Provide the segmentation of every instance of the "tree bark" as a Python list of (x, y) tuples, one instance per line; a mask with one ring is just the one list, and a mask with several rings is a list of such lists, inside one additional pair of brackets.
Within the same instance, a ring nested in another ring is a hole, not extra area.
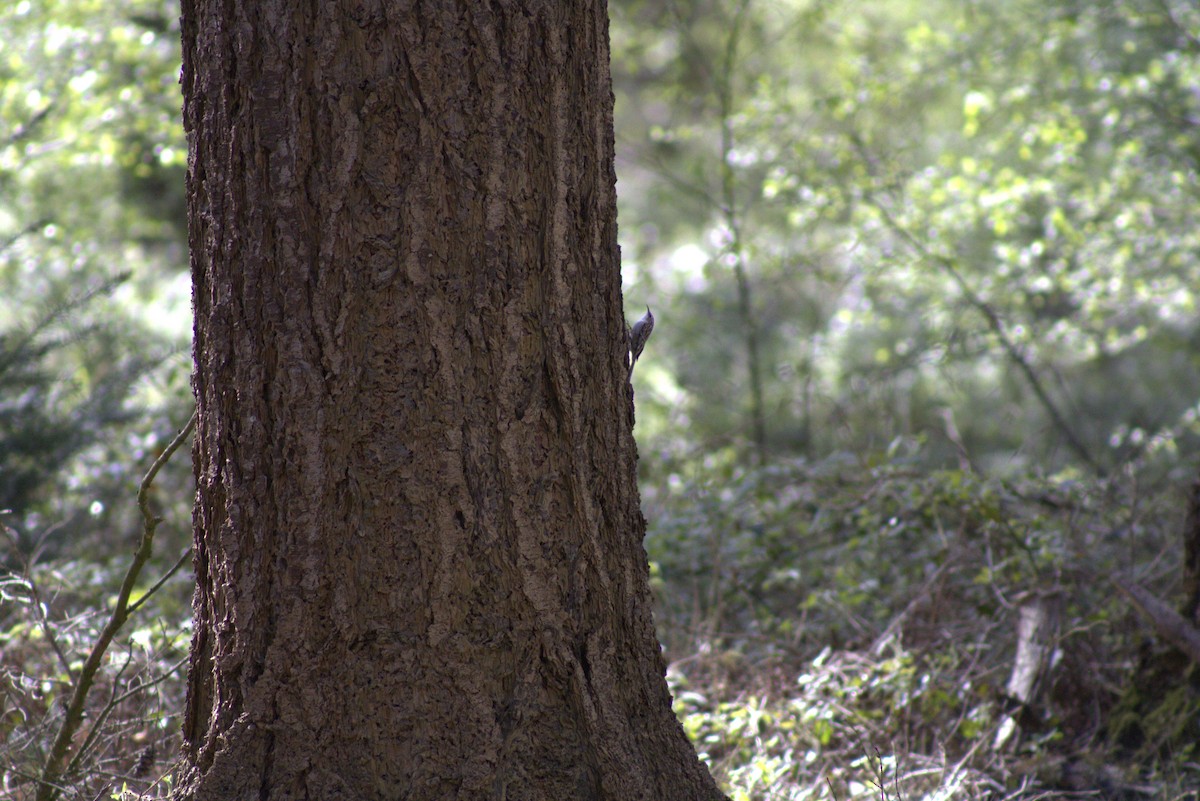
[(606, 8), (602, 1), (502, 3), (325, 2), (183, 0), (185, 126), (189, 136), (189, 229), (194, 287), (197, 400), (194, 635), (178, 799), (721, 799), (674, 718), (652, 621), (639, 501), (617, 244)]
[(1188, 490), (1186, 518), (1182, 534), (1184, 558), (1182, 580), (1185, 598), (1180, 613), (1192, 626), (1200, 627), (1200, 478), (1191, 484)]

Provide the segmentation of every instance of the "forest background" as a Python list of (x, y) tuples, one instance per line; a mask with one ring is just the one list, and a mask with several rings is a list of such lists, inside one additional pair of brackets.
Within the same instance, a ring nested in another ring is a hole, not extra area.
[[(642, 491), (659, 624), (680, 720), (732, 799), (1044, 797), (1079, 791), (1107, 798), (1185, 798), (1200, 786), (1200, 675), (1185, 639), (1200, 621), (1200, 522), (1194, 485), (1200, 470), (1200, 8), (1188, 0), (687, 1), (611, 3), (624, 295), (631, 322), (650, 305), (658, 324), (634, 377)], [(21, 2), (0, 9), (0, 684), (0, 797), (26, 798), (145, 525), (136, 497), (145, 470), (191, 415), (190, 315), (177, 9), (171, 2)], [(63, 797), (169, 792), (190, 630), (191, 472), (184, 449), (141, 498), (163, 521), (138, 591), (155, 590), (115, 639), (104, 661)]]

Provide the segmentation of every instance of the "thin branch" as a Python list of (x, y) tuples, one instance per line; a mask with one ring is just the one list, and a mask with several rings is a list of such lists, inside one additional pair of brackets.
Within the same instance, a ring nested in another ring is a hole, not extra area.
[(939, 266), (951, 277), (969, 304), (983, 316), (1007, 356), (1018, 368), (1072, 451), (1097, 474), (1103, 476), (1105, 471), (1078, 437), (1051, 397), (1030, 363), (1008, 334), (1007, 328), (997, 312), (973, 290), (952, 259), (932, 251), (910, 231), (900, 224), (885, 206), (877, 201), (869, 190), (864, 197), (881, 217), (888, 228), (901, 238), (923, 259)]
[[(1103, 476), (1105, 471), (1078, 437), (1051, 397), (1030, 363), (1009, 336), (1005, 325), (996, 310), (973, 290), (952, 259), (932, 251), (910, 231), (899, 223), (886, 207), (876, 199), (874, 192), (869, 187), (864, 193), (864, 198), (879, 214), (889, 229), (904, 240), (918, 256), (939, 266), (950, 276), (970, 305), (982, 315), (1008, 357), (1018, 368), (1066, 441), (1071, 450), (1098, 475)], [(849, 131), (848, 136), (853, 146), (868, 168), (868, 174), (874, 177), (879, 176), (878, 164), (857, 132)]]
[(27, 360), (29, 356), (26, 350), (46, 330), (73, 311), (82, 307), (98, 296), (106, 295), (130, 277), (131, 272), (125, 271), (106, 279), (97, 285), (87, 289), (77, 296), (70, 298), (47, 311), (25, 331), (13, 337), (16, 341), (8, 345), (0, 355), (0, 372), (6, 371), (11, 365)]
[(0, 241), (0, 254), (7, 250), (22, 238), (44, 227), (50, 222), (50, 218), (44, 217), (27, 224), (25, 227)]
[(116, 705), (116, 699), (121, 676), (133, 661), (132, 645), (128, 645), (126, 657), (124, 663), (112, 678), (110, 696), (109, 700), (100, 715), (96, 716), (82, 744), (76, 748), (76, 752), (63, 774), (71, 777), (82, 762), (93, 750), (95, 744), (98, 740), (102, 729), (109, 715)]
[(112, 712), (121, 702), (162, 682), (171, 676), (189, 660), (190, 654), (178, 661), (167, 670), (150, 681), (136, 686), (119, 695), (115, 694), (114, 684), (114, 694), (104, 708), (97, 716), (87, 738), (67, 767), (65, 774), (72, 775), (81, 765), (86, 755), (90, 753), (105, 723)]
[(138, 693), (144, 691), (161, 683), (175, 674), (190, 658), (190, 654), (185, 656), (172, 665), (165, 671), (152, 679), (129, 690), (115, 698), (114, 704), (118, 704)]
[(1176, 32), (1183, 37), (1193, 50), (1200, 50), (1200, 39), (1188, 29), (1186, 25), (1177, 18), (1168, 1), (1169, 0), (1159, 0), (1158, 4), (1162, 12)]
[[(153, 515), (149, 507), (149, 491), (157, 474), (191, 433), (196, 423), (198, 415), (198, 409), (192, 415), (187, 424), (168, 445), (155, 461), (141, 482), (137, 498), (137, 502), (144, 518), (144, 529), (143, 544), (147, 545), (152, 544), (153, 536), (158, 524), (163, 519)], [(130, 586), (123, 586), (121, 590), (132, 589), (132, 582), (127, 582)]]
[(656, 176), (664, 180), (685, 194), (693, 197), (706, 207), (719, 210), (722, 203), (701, 186), (692, 183), (678, 176), (656, 156), (651, 155), (642, 158), (633, 163), (648, 170)]
[[(6, 770), (12, 776), (30, 782), (40, 782), (44, 783), (44, 779), (34, 774), (23, 771), (16, 767), (11, 767)], [(60, 792), (67, 792), (68, 788), (61, 785), (54, 785), (54, 789)]]
[(57, 784), (63, 773), (63, 763), (72, 741), (82, 721), (85, 703), (104, 656), (110, 644), (129, 616), (129, 598), (142, 568), (151, 555), (155, 531), (161, 519), (152, 513), (149, 507), (149, 490), (157, 474), (193, 431), (199, 412), (194, 412), (188, 422), (155, 461), (142, 480), (137, 497), (137, 502), (143, 516), (144, 525), (142, 537), (118, 593), (117, 599), (109, 619), (82, 668), (57, 736), (45, 761), (35, 801), (54, 801), (61, 789)]
[(69, 681), (74, 682), (75, 678), (68, 659), (60, 645), (49, 620), (30, 567), (25, 576), (35, 609), (36, 618), (43, 633), (55, 654)]
[(31, 134), (46, 120), (57, 105), (61, 95), (57, 95), (44, 106), (36, 112), (26, 121), (18, 126), (6, 139), (3, 143), (5, 147), (15, 145)]
[(185, 563), (191, 556), (193, 552), (193, 547), (188, 547), (173, 566), (149, 589), (135, 602), (129, 606), (129, 613), (132, 614), (154, 595)]

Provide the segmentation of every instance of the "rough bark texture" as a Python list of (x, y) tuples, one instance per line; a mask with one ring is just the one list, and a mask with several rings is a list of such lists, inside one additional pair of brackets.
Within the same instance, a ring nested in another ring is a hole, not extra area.
[(1182, 581), (1185, 598), (1181, 612), (1184, 619), (1194, 626), (1200, 627), (1200, 479), (1193, 482), (1189, 488), (1187, 502), (1187, 511), (1182, 535), (1184, 558)]
[(606, 8), (603, 2), (322, 2), (183, 0), (184, 72), (198, 399), (195, 624), (180, 797), (199, 799), (720, 799), (673, 716), (652, 622), (638, 498), (618, 262)]

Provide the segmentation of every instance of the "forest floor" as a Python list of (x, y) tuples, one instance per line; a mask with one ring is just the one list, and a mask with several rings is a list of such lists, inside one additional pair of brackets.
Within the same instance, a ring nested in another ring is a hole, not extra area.
[(712, 476), (666, 498), (647, 493), (652, 525), (648, 541), (677, 712), (698, 750), (734, 800), (757, 799), (1196, 799), (1200, 790), (1200, 670), (1163, 627), (1189, 578), (1179, 551), (1196, 524), (1178, 488), (1151, 494), (1127, 484), (1053, 480), (989, 481), (958, 471), (922, 473), (896, 462), (864, 466), (845, 462)]

